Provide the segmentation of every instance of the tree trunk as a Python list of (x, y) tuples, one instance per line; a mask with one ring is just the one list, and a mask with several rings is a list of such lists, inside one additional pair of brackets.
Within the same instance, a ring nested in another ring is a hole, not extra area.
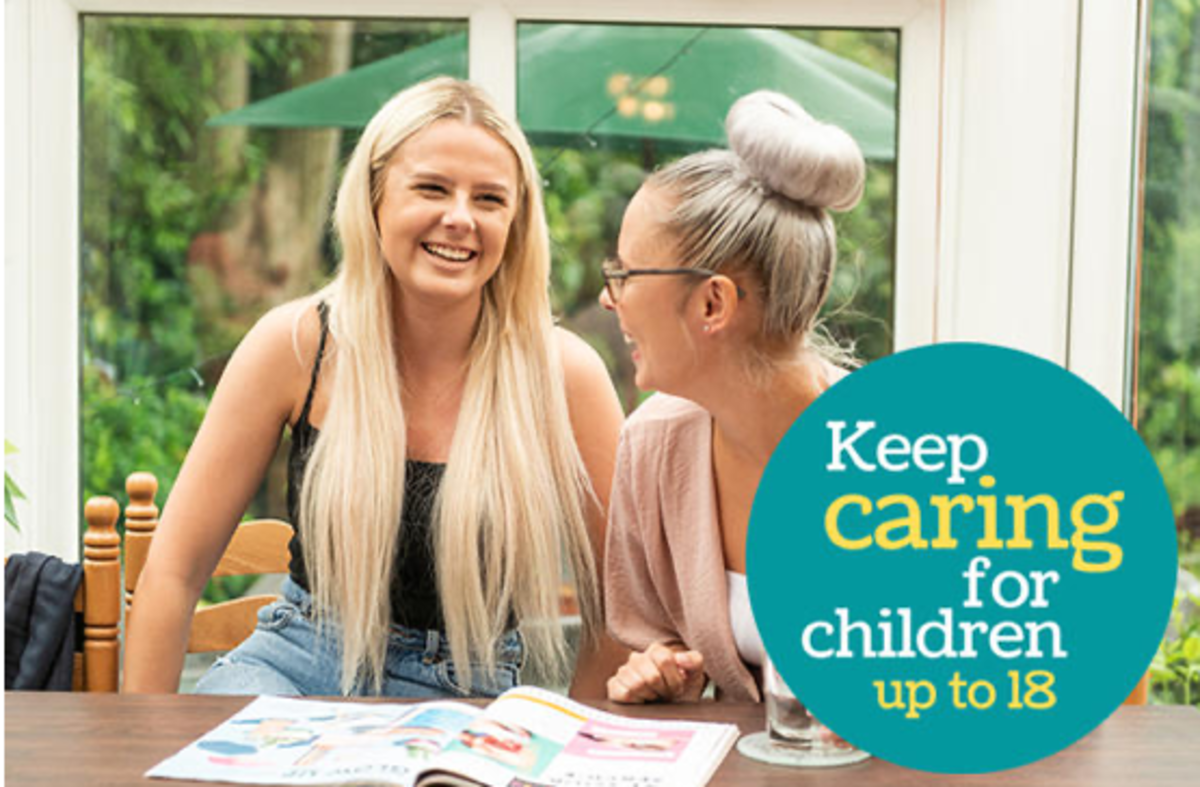
[[(217, 223), (215, 231), (195, 237), (189, 253), (189, 281), (198, 309), (198, 318), (218, 345), (232, 347), (268, 308), (315, 289), (323, 281), (322, 247), (338, 165), (340, 129), (276, 130), (262, 178)], [(317, 45), (304, 55), (302, 66), (281, 89), (286, 91), (343, 72), (350, 66), (353, 22), (314, 22)], [(232, 173), (244, 165), (247, 129), (225, 127), (206, 135), (212, 142), (205, 160), (222, 172)], [(253, 508), (258, 515), (285, 516), (287, 441), (270, 466)], [(225, 112), (248, 103), (249, 65), (243, 47), (239, 59), (231, 57), (219, 65), (225, 75), (217, 101)], [(208, 384), (215, 385), (223, 370), (224, 362), (209, 365), (204, 371)]]
[[(212, 275), (207, 306), (223, 313), (211, 315), (237, 334), (245, 331), (262, 312), (274, 305), (315, 289), (323, 280), (322, 243), (329, 216), (341, 132), (337, 129), (278, 129), (262, 178), (226, 213), (215, 232), (196, 237), (189, 259), (202, 279)], [(282, 89), (287, 90), (344, 72), (350, 65), (353, 23), (344, 21), (314, 22), (321, 44), (303, 58), (302, 66)], [(213, 136), (221, 139), (214, 149), (213, 166), (241, 166), (246, 129), (222, 129)], [(248, 68), (244, 54), (240, 63), (229, 63), (228, 91), (219, 98), (224, 109), (245, 105)]]

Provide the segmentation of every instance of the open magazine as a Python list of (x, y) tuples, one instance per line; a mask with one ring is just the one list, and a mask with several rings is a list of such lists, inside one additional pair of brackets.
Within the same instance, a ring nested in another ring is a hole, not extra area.
[(377, 783), (419, 787), (477, 785), (493, 787), (603, 787), (649, 787), (706, 784), (738, 735), (735, 725), (629, 719), (600, 712), (541, 689), (520, 687), (507, 691), (485, 708), (443, 701), (414, 704), (356, 703), (261, 697), (197, 741), (147, 772), (148, 777), (260, 784), (297, 784)]

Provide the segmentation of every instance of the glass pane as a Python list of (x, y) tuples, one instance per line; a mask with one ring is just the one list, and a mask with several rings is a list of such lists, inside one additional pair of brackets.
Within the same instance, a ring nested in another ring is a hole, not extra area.
[[(257, 318), (274, 305), (316, 289), (333, 271), (328, 215), (339, 171), (366, 120), (393, 92), (436, 73), (467, 76), (466, 22), (85, 16), (83, 23), (82, 94), (82, 380), (83, 487), (85, 496), (116, 493), (132, 469), (150, 470), (158, 476), (162, 506), (230, 353)], [(286, 516), (284, 445), (250, 511), (251, 516)]]
[[(1152, 3), (1149, 111), (1147, 134), (1143, 245), (1141, 258), (1136, 412), (1139, 431), (1161, 469), (1177, 519), (1181, 567), (1181, 585), (1200, 597), (1200, 462), (1200, 132), (1200, 68), (1200, 2), (1194, 0)], [(1175, 628), (1182, 636), (1168, 639), (1160, 656), (1160, 669), (1152, 670), (1152, 692), (1159, 701), (1200, 704), (1200, 615), (1195, 614), (1199, 597)]]
[(737, 96), (767, 87), (791, 95), (818, 119), (834, 122), (852, 132), (869, 160), (866, 196), (853, 212), (835, 215), (839, 233), (839, 266), (825, 315), (827, 329), (843, 344), (852, 344), (865, 362), (892, 350), (892, 298), (894, 269), (896, 80), (899, 32), (874, 30), (776, 29), (650, 25), (522, 23), (518, 28), (518, 110), (520, 122), (532, 141), (546, 186), (546, 204), (554, 255), (553, 296), (566, 325), (587, 338), (604, 355), (628, 411), (640, 398), (632, 381), (632, 367), (615, 319), (598, 306), (601, 261), (613, 253), (624, 207), (649, 172), (690, 152), (725, 145), (723, 125), (726, 112)]

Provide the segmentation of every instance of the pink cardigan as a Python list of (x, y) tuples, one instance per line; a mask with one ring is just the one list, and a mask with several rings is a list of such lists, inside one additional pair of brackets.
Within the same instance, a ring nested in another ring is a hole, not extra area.
[(723, 700), (760, 701), (758, 683), (739, 656), (730, 623), (728, 595), (712, 465), (712, 419), (708, 412), (688, 400), (657, 393), (640, 406), (626, 422), (621, 436), (610, 503), (605, 566), (605, 595), (607, 624), (613, 636), (628, 647), (643, 650), (655, 642), (681, 642), (703, 654), (706, 671)]

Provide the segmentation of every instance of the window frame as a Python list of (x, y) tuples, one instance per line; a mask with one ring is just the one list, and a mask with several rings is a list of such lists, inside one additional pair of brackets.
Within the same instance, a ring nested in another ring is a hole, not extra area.
[(1137, 417), (1134, 410), (1137, 279), (1141, 256), (1142, 199), (1145, 179), (1145, 129), (1148, 119), (1147, 97), (1149, 0), (1130, 3), (1087, 4), (1081, 11), (1080, 54), (1074, 202), (1074, 232), (1071, 259), (1071, 292), (1066, 366), (1092, 384), (1132, 421)]

